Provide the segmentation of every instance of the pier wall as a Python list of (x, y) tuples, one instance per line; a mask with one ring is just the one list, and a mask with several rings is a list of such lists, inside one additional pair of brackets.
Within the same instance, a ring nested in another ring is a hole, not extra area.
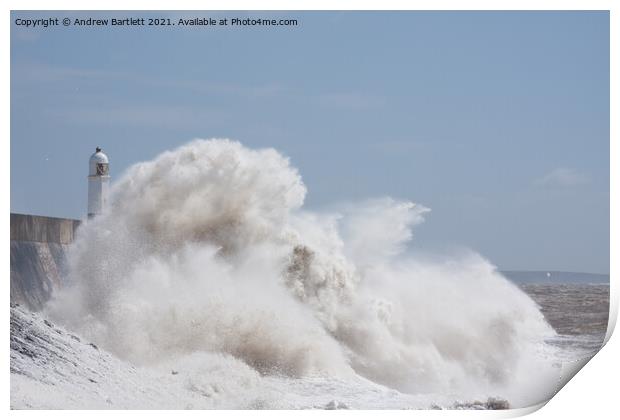
[(81, 221), (72, 219), (68, 219), (11, 213), (10, 226), (11, 237), (10, 252), (10, 299), (12, 303), (19, 303), (35, 311), (41, 310), (54, 291), (61, 287), (66, 278), (67, 268), (67, 251), (74, 238)]

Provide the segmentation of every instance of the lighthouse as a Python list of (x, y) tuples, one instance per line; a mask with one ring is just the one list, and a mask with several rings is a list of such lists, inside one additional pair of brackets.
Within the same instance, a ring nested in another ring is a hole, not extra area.
[(95, 153), (90, 156), (89, 163), (88, 188), (88, 219), (92, 218), (102, 213), (106, 204), (110, 178), (109, 173), (109, 161), (107, 156), (102, 152), (101, 148), (97, 147)]

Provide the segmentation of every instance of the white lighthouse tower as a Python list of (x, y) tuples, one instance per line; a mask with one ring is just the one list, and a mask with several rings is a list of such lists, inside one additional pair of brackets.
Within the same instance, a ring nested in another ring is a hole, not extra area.
[(88, 218), (92, 218), (102, 213), (106, 204), (110, 178), (109, 173), (109, 161), (107, 157), (98, 146), (95, 153), (90, 157), (89, 162), (88, 189)]

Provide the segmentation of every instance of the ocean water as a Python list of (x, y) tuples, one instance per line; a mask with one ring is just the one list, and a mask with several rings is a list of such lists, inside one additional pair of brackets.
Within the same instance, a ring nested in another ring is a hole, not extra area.
[(545, 318), (557, 334), (545, 340), (550, 344), (557, 348), (559, 357), (563, 360), (588, 357), (596, 353), (602, 347), (607, 330), (609, 313), (609, 284), (564, 284), (548, 283), (544, 284), (525, 284), (519, 285), (540, 307)]

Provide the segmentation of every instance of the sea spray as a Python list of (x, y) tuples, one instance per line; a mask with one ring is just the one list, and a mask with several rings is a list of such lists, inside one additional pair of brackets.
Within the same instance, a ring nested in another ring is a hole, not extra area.
[(197, 140), (149, 161), (132, 166), (112, 188), (108, 212), (82, 226), (69, 254), (70, 286), (60, 292), (46, 309), (51, 316), (73, 328), (122, 358), (141, 365), (169, 364), (193, 354), (219, 354), (239, 360), (262, 375), (304, 378), (308, 375), (343, 378), (363, 377), (406, 393), (436, 393), (468, 397), (500, 395), (523, 404), (538, 402), (532, 383), (547, 383), (552, 376), (536, 357), (544, 337), (553, 334), (534, 302), (500, 275), (490, 263), (474, 253), (432, 262), (409, 256), (404, 252), (414, 225), (421, 222), (428, 208), (389, 198), (377, 199), (346, 206), (337, 213), (323, 214), (302, 209), (306, 189), (298, 173), (281, 154), (272, 149), (252, 150), (230, 140)]

